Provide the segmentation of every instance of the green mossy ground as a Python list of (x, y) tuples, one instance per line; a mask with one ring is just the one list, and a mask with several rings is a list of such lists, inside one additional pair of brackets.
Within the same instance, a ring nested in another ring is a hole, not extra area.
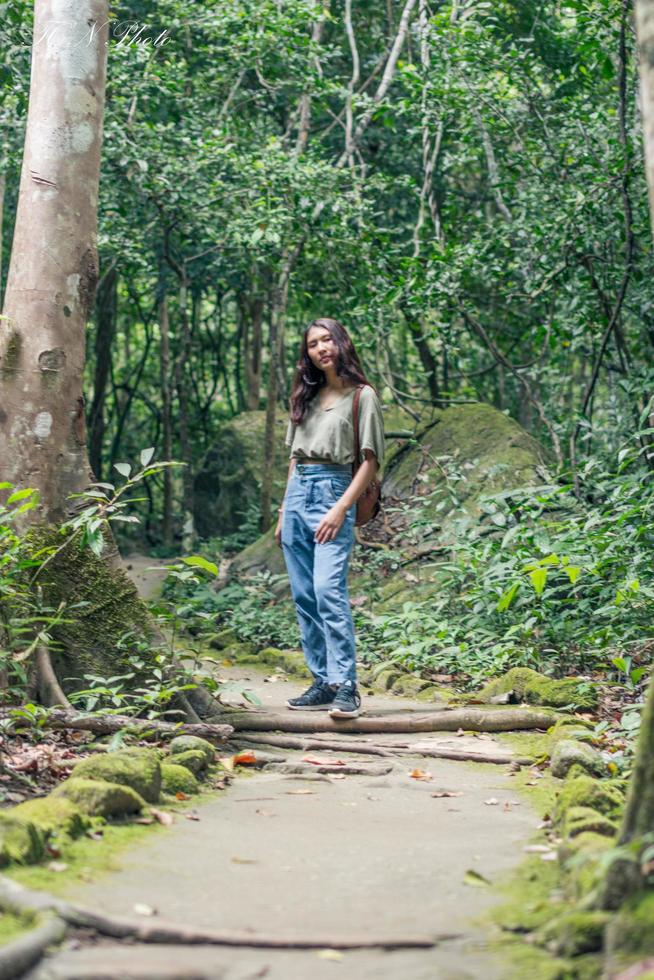
[(45, 834), (32, 822), (18, 818), (10, 811), (0, 811), (0, 867), (6, 867), (12, 863), (25, 864), (35, 863), (42, 859), (44, 852)]
[(17, 806), (11, 811), (12, 815), (22, 820), (30, 821), (49, 836), (63, 834), (71, 838), (79, 837), (90, 826), (90, 821), (69, 798), (50, 796), (29, 800)]
[(617, 820), (621, 814), (624, 803), (624, 795), (620, 787), (613, 781), (596, 779), (586, 774), (568, 777), (558, 795), (554, 813), (554, 817), (557, 822), (562, 822), (567, 812), (574, 807), (584, 807), (592, 809), (612, 820)]
[[(169, 746), (171, 757), (187, 751), (198, 751), (202, 753), (205, 759), (207, 765), (211, 764), (214, 760), (216, 752), (214, 746), (208, 741), (197, 736), (184, 735), (175, 737), (171, 742)], [(176, 760), (172, 759), (169, 761), (173, 762)]]
[(34, 928), (36, 921), (35, 915), (28, 913), (16, 913), (3, 911), (0, 915), (0, 948), (17, 939)]
[(175, 754), (174, 759), (174, 764), (180, 767), (184, 767), (196, 776), (204, 772), (208, 766), (206, 755), (203, 751), (191, 750), (186, 751)]

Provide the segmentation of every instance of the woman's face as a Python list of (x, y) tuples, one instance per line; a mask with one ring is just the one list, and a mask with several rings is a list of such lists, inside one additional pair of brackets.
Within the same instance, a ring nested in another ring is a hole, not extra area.
[(316, 367), (323, 371), (336, 364), (338, 353), (338, 348), (328, 329), (315, 326), (310, 329), (307, 335), (307, 348), (308, 356)]

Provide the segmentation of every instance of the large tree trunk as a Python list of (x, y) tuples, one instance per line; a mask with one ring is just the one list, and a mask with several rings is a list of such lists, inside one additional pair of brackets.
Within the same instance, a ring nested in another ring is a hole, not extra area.
[(142, 639), (155, 633), (154, 625), (123, 568), (108, 524), (102, 528), (106, 546), (101, 560), (89, 549), (63, 540), (58, 527), (76, 508), (68, 495), (85, 490), (94, 480), (87, 453), (83, 385), (86, 326), (93, 304), (98, 275), (96, 231), (108, 35), (108, 0), (36, 0), (34, 32), (41, 42), (34, 45), (26, 136), (14, 238), (0, 336), (0, 480), (39, 489), (39, 507), (25, 512), (23, 526), (38, 546), (57, 545), (57, 554), (34, 575), (48, 605), (66, 602), (65, 621), (51, 630), (59, 642), (56, 655), (57, 674), (70, 687), (71, 676), (119, 665), (126, 632)]
[(4, 305), (5, 319), (0, 321), (0, 380), (2, 395), (0, 413), (0, 455), (3, 478), (19, 486), (31, 485), (40, 491), (39, 522), (58, 522), (69, 515), (68, 495), (86, 487), (93, 479), (87, 455), (84, 404), (82, 389), (86, 326), (93, 302), (98, 275), (96, 240), (97, 210), (108, 35), (108, 1), (102, 0), (36, 0), (34, 34), (48, 42), (34, 45), (28, 117), (15, 230)]
[(641, 97), (641, 106), (644, 134), (646, 170), (652, 227), (654, 234), (654, 0), (637, 0), (635, 9), (639, 58)]

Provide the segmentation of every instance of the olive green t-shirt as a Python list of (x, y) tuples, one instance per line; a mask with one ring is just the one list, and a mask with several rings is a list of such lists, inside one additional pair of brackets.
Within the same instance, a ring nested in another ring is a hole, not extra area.
[[(351, 464), (354, 460), (354, 436), (352, 412), (355, 387), (347, 392), (329, 409), (321, 409), (318, 393), (314, 396), (301, 423), (297, 425), (289, 421), (285, 444), (291, 447), (290, 458), (304, 458), (326, 460), (340, 464)], [(359, 419), (360, 463), (365, 460), (364, 449), (372, 450), (381, 466), (385, 450), (383, 420), (380, 402), (373, 388), (367, 385), (362, 389), (359, 405)]]

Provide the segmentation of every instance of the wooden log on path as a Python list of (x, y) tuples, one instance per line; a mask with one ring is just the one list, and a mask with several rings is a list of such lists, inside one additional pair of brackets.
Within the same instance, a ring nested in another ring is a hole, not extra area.
[[(54, 708), (50, 710), (47, 717), (38, 719), (38, 724), (53, 730), (66, 730), (87, 731), (96, 735), (106, 735), (129, 729), (144, 737), (151, 735), (158, 738), (173, 737), (181, 734), (198, 736), (213, 742), (224, 743), (235, 731), (230, 724), (191, 723), (141, 719), (119, 715), (88, 715), (74, 711)], [(32, 722), (28, 713), (17, 717), (15, 708), (1, 708), (0, 719), (14, 719), (17, 727), (27, 727), (37, 722)]]
[(352, 720), (334, 720), (328, 714), (306, 713), (296, 712), (285, 714), (273, 714), (249, 710), (230, 713), (229, 720), (235, 731), (299, 733), (321, 733), (332, 732), (356, 734), (368, 734), (455, 731), (461, 730), (487, 732), (499, 732), (536, 729), (545, 730), (555, 724), (557, 716), (554, 712), (545, 708), (459, 708), (445, 709), (427, 714), (370, 716), (362, 715)]

